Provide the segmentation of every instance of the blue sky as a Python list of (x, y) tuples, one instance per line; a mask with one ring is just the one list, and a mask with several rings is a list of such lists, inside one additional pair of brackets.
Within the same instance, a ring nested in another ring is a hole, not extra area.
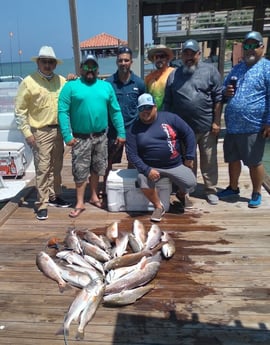
[[(22, 50), (21, 57), (21, 61), (28, 61), (33, 56), (37, 55), (41, 46), (45, 45), (49, 45), (53, 47), (58, 58), (69, 58), (73, 56), (71, 27), (69, 9), (69, 0), (6, 0), (5, 4), (2, 8), (0, 26), (0, 56), (2, 62), (10, 62), (11, 58), (15, 62), (20, 60), (19, 50)], [(127, 0), (76, 0), (79, 40), (82, 41), (103, 32), (110, 34), (122, 39), (127, 39)], [(145, 43), (151, 43), (151, 31), (150, 18), (146, 18)], [(9, 35), (12, 31), (13, 35)]]

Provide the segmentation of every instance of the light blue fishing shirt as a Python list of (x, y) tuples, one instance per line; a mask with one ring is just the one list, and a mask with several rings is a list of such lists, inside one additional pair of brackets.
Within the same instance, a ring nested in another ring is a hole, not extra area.
[(230, 82), (231, 76), (235, 76), (238, 78), (237, 83), (237, 88), (234, 96), (227, 99), (227, 103), (225, 111), (225, 120), (227, 133), (233, 134), (256, 133), (261, 132), (263, 125), (270, 125), (270, 61), (262, 57), (257, 63), (250, 67), (249, 67), (242, 61), (233, 68), (224, 81), (224, 92), (226, 87)]

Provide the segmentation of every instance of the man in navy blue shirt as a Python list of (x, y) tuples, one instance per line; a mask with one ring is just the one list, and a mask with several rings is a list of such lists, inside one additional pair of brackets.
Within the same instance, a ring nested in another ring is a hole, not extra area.
[[(116, 63), (118, 68), (115, 73), (106, 79), (107, 81), (111, 83), (115, 91), (122, 113), (126, 132), (138, 115), (137, 104), (139, 96), (145, 92), (145, 85), (143, 80), (131, 71), (132, 59), (132, 50), (128, 47), (125, 46), (118, 49)], [(107, 175), (112, 168), (112, 164), (121, 162), (123, 151), (123, 147), (115, 144), (117, 135), (113, 125), (109, 121), (108, 140), (108, 164), (107, 173), (104, 180), (104, 190), (105, 188)], [(130, 163), (128, 167), (131, 167)]]
[[(151, 217), (151, 221), (160, 221), (165, 212), (164, 207), (159, 197), (155, 184), (161, 177), (167, 177), (178, 187), (178, 191), (180, 195), (186, 196), (195, 189), (196, 183), (196, 178), (192, 171), (196, 147), (196, 142), (194, 133), (190, 127), (178, 116), (172, 113), (161, 111), (157, 112), (157, 107), (151, 95), (146, 93), (139, 97), (138, 102), (139, 117), (133, 124), (127, 133), (127, 139), (126, 144), (128, 160), (135, 166), (138, 171), (138, 183), (143, 193), (154, 206), (154, 211)], [(181, 154), (181, 145), (185, 146), (185, 158)]]

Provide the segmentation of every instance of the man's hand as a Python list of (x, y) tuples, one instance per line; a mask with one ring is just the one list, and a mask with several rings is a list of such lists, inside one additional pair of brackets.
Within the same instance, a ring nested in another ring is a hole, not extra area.
[(77, 141), (74, 137), (73, 139), (66, 143), (66, 145), (71, 147), (75, 145), (77, 142)]
[(270, 136), (270, 125), (265, 125), (263, 128), (263, 133), (262, 134), (264, 138), (269, 138)]
[(153, 181), (158, 181), (160, 178), (160, 174), (157, 170), (152, 168), (149, 173), (148, 178)]
[(192, 160), (186, 160), (188, 159), (184, 160), (184, 165), (191, 169), (193, 169), (194, 163), (194, 161)]
[(221, 128), (220, 125), (216, 124), (218, 123), (213, 122), (212, 125), (212, 132), (213, 134), (218, 135), (220, 131)]
[(34, 135), (32, 135), (26, 138), (27, 143), (31, 146), (35, 146), (36, 144), (35, 138)]
[(118, 137), (117, 137), (115, 141), (115, 144), (118, 145), (124, 145), (126, 141), (126, 139)]

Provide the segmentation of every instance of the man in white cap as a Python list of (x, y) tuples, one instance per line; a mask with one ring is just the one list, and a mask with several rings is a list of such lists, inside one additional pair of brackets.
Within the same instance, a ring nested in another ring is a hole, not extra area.
[[(171, 111), (181, 117), (194, 131), (200, 154), (200, 168), (204, 182), (204, 186), (206, 199), (210, 204), (214, 205), (218, 203), (217, 190), (218, 171), (217, 156), (217, 140), (220, 130), (220, 126), (222, 107), (222, 82), (221, 77), (217, 69), (213, 64), (202, 62), (199, 44), (196, 40), (190, 39), (183, 43), (181, 60), (183, 64), (172, 72), (168, 78), (165, 91), (164, 104), (164, 110)], [(195, 176), (197, 173), (197, 159), (195, 158), (194, 169)], [(181, 200), (181, 195), (177, 195)]]
[(145, 78), (145, 83), (147, 91), (154, 97), (158, 111), (162, 109), (165, 88), (168, 76), (172, 72), (174, 68), (169, 66), (169, 62), (173, 59), (174, 55), (172, 50), (164, 45), (158, 45), (148, 50), (148, 59), (155, 64), (156, 69), (148, 74)]
[[(195, 154), (196, 143), (194, 134), (191, 128), (179, 117), (175, 114), (162, 111), (157, 111), (157, 107), (152, 96), (146, 92), (138, 98), (138, 105), (139, 117), (132, 125), (130, 129), (127, 133), (127, 152), (128, 160), (135, 166), (138, 171), (138, 183), (143, 193), (154, 206), (154, 211), (151, 217), (151, 221), (160, 222), (165, 212), (165, 210), (154, 184), (162, 177), (167, 177), (178, 187), (179, 193), (186, 196), (195, 189), (196, 183), (196, 178), (192, 171)], [(185, 157), (182, 156), (181, 151), (182, 144), (185, 148)]]
[[(241, 171), (241, 160), (249, 169), (252, 185), (252, 192), (251, 197), (248, 203), (248, 207), (252, 208), (256, 208), (260, 206), (262, 201), (261, 192), (262, 185), (265, 173), (262, 161), (264, 153), (265, 140), (270, 137), (270, 60), (263, 58), (264, 50), (264, 45), (262, 35), (256, 31), (252, 31), (247, 33), (243, 41), (243, 61), (235, 65), (224, 81), (224, 95), (227, 102), (225, 113), (226, 134), (224, 140), (224, 156), (225, 162), (229, 163), (229, 186), (225, 189), (218, 193), (219, 198), (223, 199), (234, 196), (239, 196), (240, 192), (238, 184)], [(237, 82), (233, 87), (231, 80), (233, 76)]]
[(25, 78), (20, 85), (18, 91), (15, 103), (15, 113), (17, 125), (25, 137), (27, 142), (32, 148), (36, 173), (36, 183), (38, 198), (38, 207), (36, 211), (36, 218), (39, 220), (44, 220), (48, 218), (47, 206), (64, 207), (68, 207), (72, 205), (60, 198), (61, 190), (61, 173), (63, 162), (64, 145), (59, 126), (58, 127), (57, 108), (58, 95), (65, 82), (65, 78), (54, 73), (55, 67), (63, 61), (57, 59), (53, 48), (49, 46), (41, 46), (38, 56), (31, 58), (37, 65), (37, 71)]
[(107, 145), (108, 141), (107, 137), (108, 119), (110, 119), (116, 131), (116, 137), (115, 141), (116, 145), (124, 145), (126, 136), (123, 118), (120, 107), (112, 85), (106, 81), (98, 79), (98, 61), (94, 55), (87, 55), (83, 60), (80, 67), (80, 71), (81, 77), (71, 81), (65, 84), (59, 96), (58, 117), (64, 141), (67, 145), (72, 147), (72, 171), (76, 187), (76, 193), (77, 199), (75, 208), (70, 212), (69, 216), (73, 218), (77, 217), (85, 210), (84, 197), (86, 187), (89, 179), (91, 192), (89, 203), (98, 208), (104, 208), (98, 197), (98, 190), (99, 177), (105, 175), (108, 159)]

